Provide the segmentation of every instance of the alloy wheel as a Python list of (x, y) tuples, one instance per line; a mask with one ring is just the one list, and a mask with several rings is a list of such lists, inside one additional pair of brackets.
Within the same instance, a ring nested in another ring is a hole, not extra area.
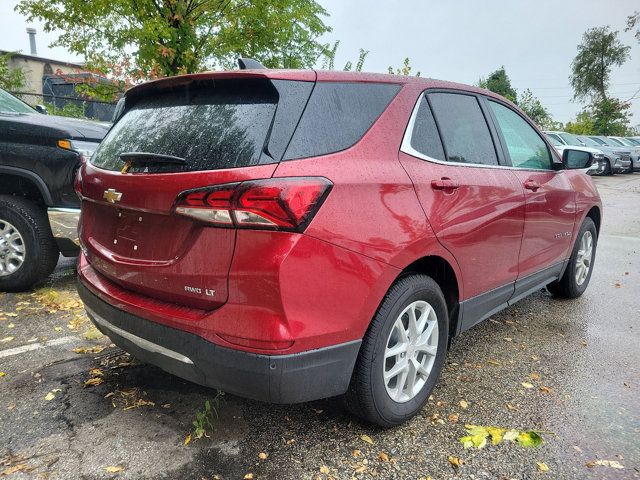
[(13, 274), (23, 265), (25, 257), (25, 244), (22, 236), (18, 230), (10, 223), (4, 220), (0, 219), (0, 276), (7, 276)]
[(586, 230), (580, 240), (579, 249), (577, 253), (575, 269), (575, 279), (578, 286), (582, 285), (585, 281), (589, 273), (591, 267), (593, 254), (593, 236), (590, 230)]
[(399, 403), (408, 402), (418, 394), (424, 386), (431, 372), (436, 356), (439, 336), (437, 316), (432, 306), (424, 301), (415, 301), (406, 307), (397, 318), (390, 332), (385, 348), (383, 378), (386, 390), (391, 399)]

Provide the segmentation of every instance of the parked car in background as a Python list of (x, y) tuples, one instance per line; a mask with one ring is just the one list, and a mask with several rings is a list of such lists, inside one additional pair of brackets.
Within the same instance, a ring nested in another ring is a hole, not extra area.
[(627, 147), (630, 151), (630, 157), (632, 164), (632, 171), (640, 171), (640, 143), (634, 141), (630, 139), (623, 137), (613, 136), (606, 138), (619, 142), (622, 146)]
[(276, 403), (295, 403), (344, 394), (351, 412), (382, 427), (400, 424), (422, 410), (444, 366), (450, 339), (524, 297), (546, 286), (557, 297), (576, 298), (586, 290), (593, 268), (603, 206), (591, 178), (578, 170), (588, 168), (594, 159), (585, 150), (565, 149), (561, 158), (530, 119), (508, 100), (483, 89), (418, 77), (342, 72), (255, 69), (242, 71), (201, 73), (157, 80), (133, 87), (126, 94), (121, 115), (89, 162), (82, 165), (77, 186), (82, 202), (78, 291), (92, 320), (112, 341), (140, 359), (189, 380), (243, 396)]
[(77, 229), (80, 203), (73, 187), (75, 174), (82, 161), (88, 159), (108, 130), (107, 125), (94, 122), (44, 114), (39, 112), (4, 90), (0, 89), (0, 291), (28, 289), (48, 276), (56, 266), (60, 253), (65, 256), (75, 256), (79, 253)]
[(599, 148), (606, 150), (604, 147), (610, 148), (614, 155), (619, 155), (624, 169), (622, 173), (632, 173), (633, 171), (631, 160), (631, 153), (630, 149), (619, 142), (614, 140), (610, 137), (589, 135), (588, 138), (599, 144)]
[(553, 138), (562, 144), (567, 146), (596, 148), (603, 151), (605, 163), (604, 174), (609, 175), (616, 173), (623, 173), (630, 167), (630, 159), (624, 160), (622, 153), (619, 153), (619, 148), (610, 147), (599, 142), (591, 141), (590, 145), (580, 140), (577, 136), (566, 132), (556, 131), (546, 131), (545, 133), (548, 137)]
[(565, 149), (572, 149), (586, 151), (592, 154), (594, 159), (593, 163), (586, 171), (587, 174), (592, 175), (601, 175), (605, 174), (606, 164), (604, 153), (599, 149), (586, 146), (570, 146), (562, 143), (553, 135), (546, 134), (547, 138), (561, 156)]

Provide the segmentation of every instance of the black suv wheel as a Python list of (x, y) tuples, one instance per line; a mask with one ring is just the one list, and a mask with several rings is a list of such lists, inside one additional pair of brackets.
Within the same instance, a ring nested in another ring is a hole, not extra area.
[(44, 211), (28, 200), (16, 196), (0, 195), (0, 290), (7, 291), (16, 291), (30, 288), (47, 277), (54, 269), (57, 263), (59, 253)]

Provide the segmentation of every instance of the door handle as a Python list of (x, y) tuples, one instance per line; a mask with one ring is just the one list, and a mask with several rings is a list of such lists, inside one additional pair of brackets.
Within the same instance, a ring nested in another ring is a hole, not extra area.
[(447, 177), (443, 177), (438, 180), (432, 180), (431, 185), (434, 190), (439, 190), (452, 191), (459, 188), (459, 184)]
[(533, 180), (530, 179), (524, 182), (524, 188), (534, 191), (534, 192), (538, 190), (541, 186), (539, 183)]

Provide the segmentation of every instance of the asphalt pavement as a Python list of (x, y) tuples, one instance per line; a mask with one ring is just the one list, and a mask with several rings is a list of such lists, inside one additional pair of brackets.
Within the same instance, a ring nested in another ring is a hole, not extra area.
[[(303, 479), (428, 479), (640, 479), (640, 174), (595, 178), (606, 208), (590, 287), (580, 299), (561, 302), (542, 290), (455, 339), (439, 384), (422, 412), (407, 424), (388, 430), (370, 427), (349, 416), (338, 398), (293, 406), (277, 406), (258, 403), (193, 385), (150, 365), (138, 364), (90, 327), (75, 293), (74, 260), (61, 259), (55, 274), (43, 289), (20, 294), (0, 293), (0, 477), (56, 479), (86, 478)], [(466, 435), (465, 424), (537, 432), (543, 442), (535, 449), (507, 440), (467, 450), (458, 439)], [(204, 413), (207, 400), (212, 413)]]

